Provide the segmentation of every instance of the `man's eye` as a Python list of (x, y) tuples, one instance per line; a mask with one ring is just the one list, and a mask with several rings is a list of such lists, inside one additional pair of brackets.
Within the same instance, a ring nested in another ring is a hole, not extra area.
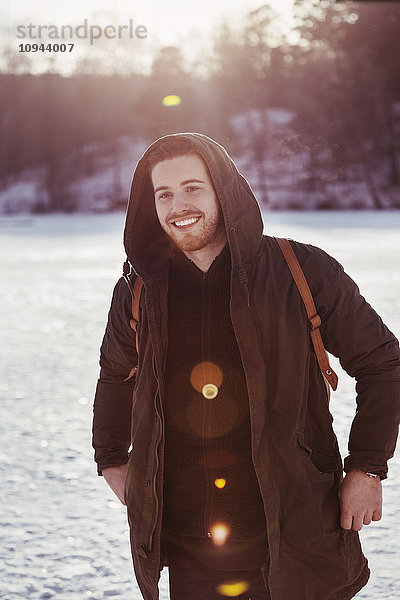
[(197, 186), (191, 186), (187, 188), (187, 191), (195, 191), (199, 190), (199, 187)]
[(159, 195), (159, 199), (164, 199), (168, 197), (169, 197), (170, 193), (168, 192), (164, 192)]

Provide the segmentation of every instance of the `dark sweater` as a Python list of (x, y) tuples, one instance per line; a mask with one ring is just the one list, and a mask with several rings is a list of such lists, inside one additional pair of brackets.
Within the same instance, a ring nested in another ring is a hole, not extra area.
[[(185, 539), (190, 546), (207, 552), (214, 549), (218, 556), (229, 554), (237, 549), (245, 550), (249, 559), (257, 546), (256, 555), (265, 554), (265, 517), (258, 483), (251, 458), (251, 439), (248, 395), (243, 367), (230, 316), (230, 255), (227, 245), (205, 274), (179, 251), (171, 261), (168, 306), (169, 315), (168, 332), (168, 347), (165, 373), (166, 393), (164, 409), (166, 429), (164, 495), (164, 536), (170, 540)], [(216, 547), (212, 540), (214, 525), (220, 523), (227, 526), (229, 533), (226, 544)], [(240, 559), (233, 568), (244, 564)]]

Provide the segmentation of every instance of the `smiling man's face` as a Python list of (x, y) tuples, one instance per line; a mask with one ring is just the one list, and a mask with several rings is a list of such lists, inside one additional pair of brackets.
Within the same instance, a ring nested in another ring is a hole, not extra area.
[(155, 204), (158, 217), (162, 227), (175, 243), (189, 258), (193, 258), (192, 253), (205, 255), (219, 253), (225, 244), (226, 236), (221, 210), (213, 185), (204, 162), (196, 153), (191, 155), (179, 156), (159, 162), (152, 169), (151, 176), (154, 189)]

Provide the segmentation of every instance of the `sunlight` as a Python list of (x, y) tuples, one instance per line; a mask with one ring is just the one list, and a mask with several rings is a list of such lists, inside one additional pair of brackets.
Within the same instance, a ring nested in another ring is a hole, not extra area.
[[(239, 0), (233, 4), (228, 0), (221, 0), (217, 3), (213, 0), (200, 0), (189, 2), (182, 0), (172, 0), (167, 3), (157, 4), (157, 8), (150, 3), (140, 8), (140, 20), (147, 26), (150, 33), (163, 43), (173, 45), (179, 45), (183, 42), (189, 51), (208, 43), (210, 39), (214, 34), (215, 28), (224, 22), (242, 24), (246, 14), (260, 8), (260, 0)], [(268, 4), (280, 16), (279, 20), (283, 28), (289, 29), (290, 25), (294, 0), (269, 0)], [(123, 1), (129, 5), (128, 0)], [(120, 2), (120, 6), (126, 5)]]
[[(116, 0), (111, 9), (108, 0), (71, 0), (67, 3), (55, 3), (49, 0), (39, 0), (35, 5), (34, 11), (24, 3), (15, 3), (10, 9), (9, 20), (22, 23), (28, 19), (37, 23), (52, 23), (56, 25), (69, 24), (74, 25), (86, 18), (92, 23), (113, 26), (120, 25), (130, 19), (134, 22), (134, 26), (143, 26), (148, 29), (150, 43), (179, 45), (180, 41), (189, 35), (191, 44), (195, 46), (203, 45), (213, 33), (214, 28), (222, 22), (229, 22), (238, 19), (242, 21), (244, 14), (260, 8), (260, 0), (238, 0), (233, 7), (231, 0), (194, 0), (190, 2), (183, 0), (171, 0), (167, 3), (143, 3), (133, 6), (131, 0)], [(290, 18), (294, 0), (269, 0), (270, 7), (285, 19)], [(201, 37), (193, 35), (196, 31)]]
[[(36, 74), (47, 69), (50, 62), (52, 69), (69, 75), (81, 62), (88, 69), (91, 63), (102, 62), (104, 70), (111, 69), (131, 70), (133, 61), (138, 72), (151, 71), (151, 63), (160, 48), (170, 46), (180, 48), (188, 65), (197, 60), (200, 54), (211, 48), (218, 30), (225, 23), (238, 33), (251, 14), (263, 7), (258, 0), (239, 0), (234, 5), (227, 0), (222, 0), (218, 3), (213, 0), (194, 0), (190, 3), (183, 0), (171, 0), (167, 3), (143, 3), (133, 6), (129, 0), (116, 0), (111, 8), (107, 0), (71, 0), (67, 3), (55, 3), (48, 0), (39, 0), (33, 9), (25, 3), (14, 3), (6, 13), (0, 5), (0, 20), (9, 23), (9, 41), (14, 40), (17, 32), (24, 43), (48, 42), (52, 41), (71, 43), (67, 52), (59, 53), (54, 52), (51, 56), (36, 51), (31, 67)], [(269, 5), (278, 16), (273, 21), (270, 34), (280, 43), (281, 33), (288, 35), (293, 28), (292, 7), (295, 0), (269, 0)]]

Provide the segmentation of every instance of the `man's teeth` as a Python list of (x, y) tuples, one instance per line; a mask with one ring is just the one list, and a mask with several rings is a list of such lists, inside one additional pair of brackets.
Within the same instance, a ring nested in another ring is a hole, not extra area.
[(185, 219), (181, 221), (175, 221), (175, 225), (178, 227), (188, 226), (188, 225), (196, 223), (200, 218), (201, 217), (192, 217), (194, 218)]

